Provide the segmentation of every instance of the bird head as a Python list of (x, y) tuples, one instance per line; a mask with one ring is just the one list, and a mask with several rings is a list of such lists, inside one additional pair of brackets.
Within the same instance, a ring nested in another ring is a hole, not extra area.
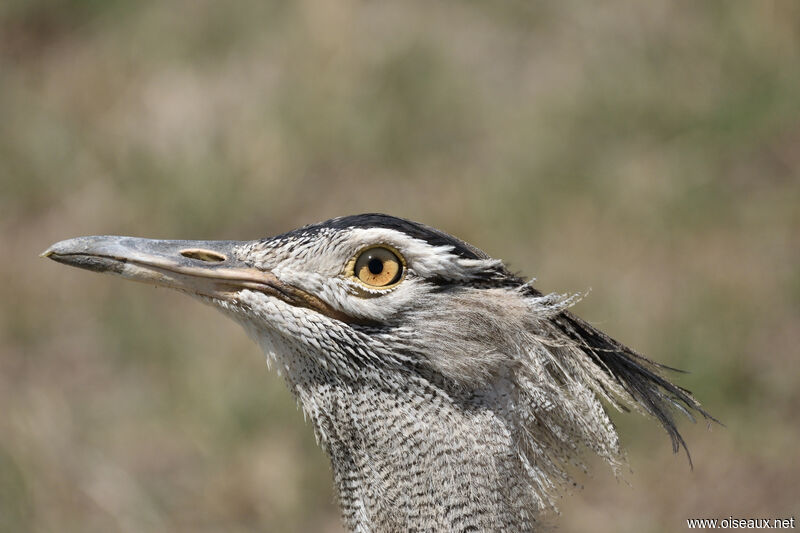
[[(527, 513), (549, 506), (556, 487), (569, 478), (567, 472), (582, 449), (589, 449), (617, 467), (621, 454), (616, 432), (606, 410), (634, 408), (657, 419), (672, 437), (674, 449), (684, 443), (674, 426), (673, 411), (706, 413), (689, 393), (662, 377), (661, 367), (594, 328), (567, 310), (575, 298), (541, 292), (479, 249), (429, 226), (386, 215), (368, 214), (333, 219), (269, 238), (251, 241), (170, 241), (108, 236), (76, 238), (54, 244), (43, 255), (65, 264), (177, 289), (215, 306), (242, 324), (282, 375), (312, 421), (318, 438), (330, 456), (348, 524), (376, 524), (374, 516), (366, 523), (364, 501), (396, 502), (405, 483), (411, 491), (422, 482), (425, 495), (445, 486), (468, 486), (473, 495), (484, 485), (492, 488), (487, 500), (520, 501), (507, 517), (484, 525), (525, 525)], [(402, 510), (394, 509), (384, 524), (409, 524)], [(472, 473), (463, 481), (453, 462)]]
[[(393, 365), (408, 369), (428, 365), (457, 386), (485, 381), (491, 373), (488, 366), (513, 338), (512, 324), (525, 317), (525, 306), (520, 290), (528, 287), (496, 260), (470, 245), (430, 227), (386, 215), (370, 214), (338, 218), (273, 237), (251, 241), (198, 241), (158, 240), (111, 236), (78, 237), (54, 244), (42, 255), (73, 266), (179, 290), (213, 304), (243, 324), (261, 343), (292, 347), (290, 354), (274, 348), (268, 354), (285, 367), (289, 381), (298, 382), (289, 369), (301, 366), (321, 367), (332, 374), (353, 375), (367, 362), (380, 366)], [(356, 350), (337, 361), (330, 360), (343, 349)], [(448, 358), (443, 352), (459, 351)]]

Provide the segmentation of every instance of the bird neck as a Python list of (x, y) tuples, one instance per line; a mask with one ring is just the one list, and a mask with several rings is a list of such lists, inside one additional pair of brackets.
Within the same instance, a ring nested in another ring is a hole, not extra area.
[(529, 531), (533, 529), (535, 511), (542, 506), (528, 482), (529, 476), (523, 471), (508, 424), (492, 410), (473, 405), (456, 403), (439, 389), (422, 380), (406, 376), (402, 385), (377, 387), (360, 384), (332, 386), (327, 384), (298, 391), (304, 407), (311, 416), (318, 436), (330, 457), (345, 524), (353, 531), (391, 531), (424, 530), (448, 531), (497, 530)]

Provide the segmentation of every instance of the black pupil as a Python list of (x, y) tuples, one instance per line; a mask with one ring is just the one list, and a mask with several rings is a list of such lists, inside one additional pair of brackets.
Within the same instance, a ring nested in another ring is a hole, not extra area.
[(374, 258), (370, 258), (367, 265), (370, 272), (374, 275), (380, 274), (383, 270), (383, 261), (377, 258), (372, 257)]

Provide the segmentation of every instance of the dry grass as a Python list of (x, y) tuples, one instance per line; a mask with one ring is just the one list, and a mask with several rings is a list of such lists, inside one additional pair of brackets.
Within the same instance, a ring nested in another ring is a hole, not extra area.
[(421, 220), (461, 236), (537, 278), (543, 290), (593, 291), (577, 311), (659, 361), (692, 370), (680, 378), (728, 427), (684, 426), (696, 466), (692, 472), (654, 424), (631, 416), (617, 416), (634, 472), (621, 482), (600, 466), (563, 504), (560, 531), (682, 532), (687, 516), (791, 516), (800, 500), (800, 372), (800, 51), (800, 10), (794, 2), (404, 2), (202, 2), (11, 0), (0, 6), (0, 235), (5, 253), (0, 290), (0, 531), (338, 531), (329, 468), (287, 392), (243, 334), (212, 311), (175, 294), (64, 269), (35, 256), (54, 240), (84, 234), (118, 233), (167, 238), (255, 238), (337, 215), (377, 210)]

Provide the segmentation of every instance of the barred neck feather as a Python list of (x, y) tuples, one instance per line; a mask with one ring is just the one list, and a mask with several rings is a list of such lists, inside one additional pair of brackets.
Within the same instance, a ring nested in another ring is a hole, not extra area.
[(672, 410), (696, 411), (709, 418), (688, 392), (673, 385), (658, 374), (658, 366), (612, 340), (566, 310), (572, 301), (555, 295), (541, 295), (523, 284), (514, 289), (461, 287), (432, 293), (426, 303), (379, 327), (358, 327), (356, 337), (330, 326), (316, 356), (306, 344), (274, 345), (275, 334), (259, 340), (289, 377), (289, 384), (313, 423), (319, 440), (330, 456), (345, 522), (352, 531), (434, 530), (439, 531), (534, 530), (563, 487), (571, 483), (570, 469), (584, 469), (580, 456), (587, 450), (605, 459), (616, 472), (624, 462), (616, 431), (601, 402), (618, 409), (634, 408), (658, 418), (676, 444), (684, 444), (674, 425)]

